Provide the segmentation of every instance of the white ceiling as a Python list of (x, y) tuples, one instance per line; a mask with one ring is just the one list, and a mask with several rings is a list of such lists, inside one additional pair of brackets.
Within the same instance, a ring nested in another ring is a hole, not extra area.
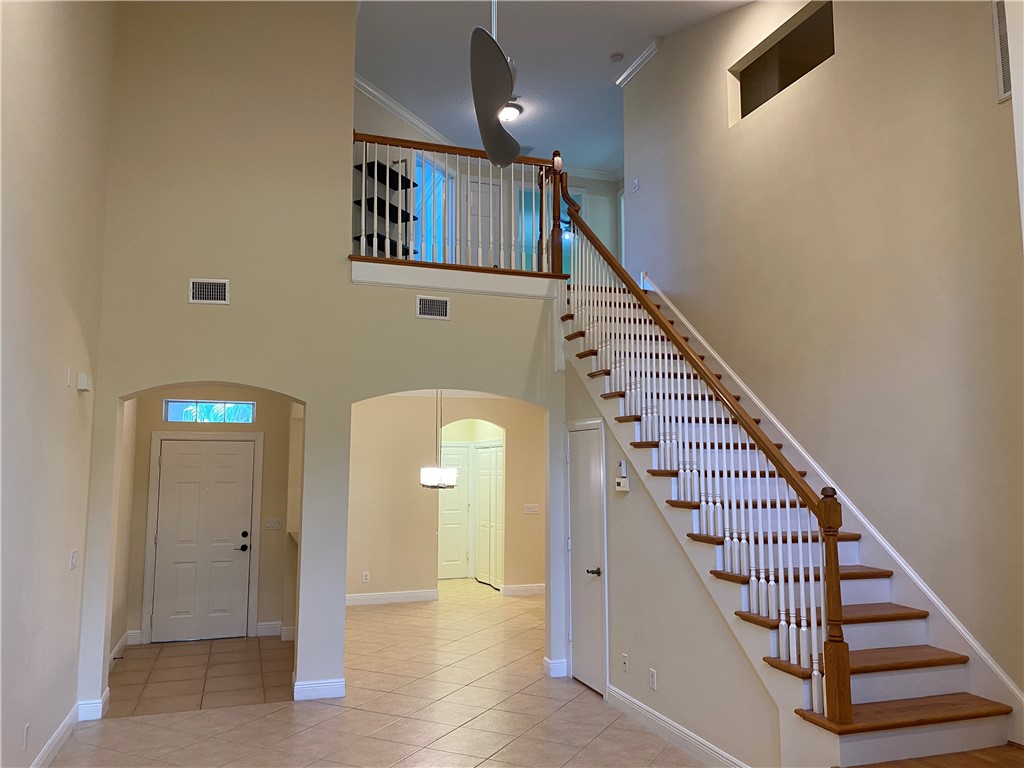
[[(515, 90), (525, 111), (509, 130), (533, 156), (546, 156), (558, 148), (569, 168), (602, 171), (620, 176), (623, 162), (622, 91), (614, 82), (656, 37), (662, 37), (743, 4), (747, 0), (671, 1), (592, 0), (522, 1), (502, 0), (498, 5), (497, 40), (519, 71)], [(486, 0), (419, 2), (364, 0), (358, 9), (356, 73), (459, 146), (481, 147), (470, 92), (469, 43), (473, 27), (491, 28), (491, 3)], [(609, 57), (614, 50), (625, 54), (622, 63), (612, 62)]]

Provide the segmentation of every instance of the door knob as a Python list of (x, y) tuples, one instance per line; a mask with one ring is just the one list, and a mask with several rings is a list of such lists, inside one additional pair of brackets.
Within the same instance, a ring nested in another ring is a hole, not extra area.
[(594, 569), (587, 569), (586, 572), (588, 574), (599, 576), (602, 574), (602, 570), (599, 566)]
[(247, 551), (249, 547), (248, 545), (243, 543), (240, 547), (236, 547), (235, 550), (238, 551), (246, 552)]

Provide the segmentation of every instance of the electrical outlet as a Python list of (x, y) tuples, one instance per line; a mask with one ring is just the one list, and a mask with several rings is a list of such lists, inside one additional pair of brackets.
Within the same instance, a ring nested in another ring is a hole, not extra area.
[(77, 565), (78, 555), (77, 549), (72, 549), (70, 555), (68, 569), (69, 571), (75, 569)]
[(649, 687), (653, 690), (657, 691), (657, 674), (655, 668), (649, 668)]
[(535, 515), (539, 514), (540, 510), (540, 504), (524, 504), (524, 514), (531, 515)]
[(362, 574), (362, 582), (365, 583), (369, 583), (370, 581), (370, 572), (368, 571), (363, 571)]
[(628, 662), (628, 655), (624, 653), (621, 656), (622, 669), (624, 673), (628, 673), (629, 669)]
[(29, 735), (30, 724), (26, 723), (24, 727), (23, 736), (22, 747), (22, 751), (27, 750)]

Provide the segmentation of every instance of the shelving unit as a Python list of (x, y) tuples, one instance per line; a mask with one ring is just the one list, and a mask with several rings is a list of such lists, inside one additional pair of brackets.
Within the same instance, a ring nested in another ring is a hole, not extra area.
[(356, 234), (353, 239), (361, 246), (364, 242), (373, 251), (371, 255), (395, 258), (406, 258), (419, 252), (404, 244), (410, 242), (410, 223), (419, 220), (410, 211), (413, 196), (409, 192), (419, 186), (409, 176), (379, 160), (356, 164), (354, 169), (365, 175), (365, 198), (353, 200), (362, 220), (361, 234)]

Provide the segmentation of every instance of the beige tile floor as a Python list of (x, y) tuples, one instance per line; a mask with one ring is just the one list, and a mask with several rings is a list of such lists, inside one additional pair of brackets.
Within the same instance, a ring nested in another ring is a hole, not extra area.
[(698, 761), (672, 746), (605, 703), (600, 696), (573, 680), (545, 678), (542, 672), (544, 606), (542, 597), (506, 598), (474, 581), (441, 582), (439, 602), (352, 607), (347, 610), (346, 697), (330, 700), (255, 704), (194, 711), (134, 716), (80, 723), (52, 765), (57, 766), (295, 766), (330, 766), (423, 768), (588, 766), (611, 768), (701, 766)]
[(105, 718), (143, 715), (292, 700), (291, 688), (294, 651), (293, 644), (273, 637), (241, 638), (131, 646), (124, 649), (123, 656), (112, 665), (109, 678), (110, 702)]

